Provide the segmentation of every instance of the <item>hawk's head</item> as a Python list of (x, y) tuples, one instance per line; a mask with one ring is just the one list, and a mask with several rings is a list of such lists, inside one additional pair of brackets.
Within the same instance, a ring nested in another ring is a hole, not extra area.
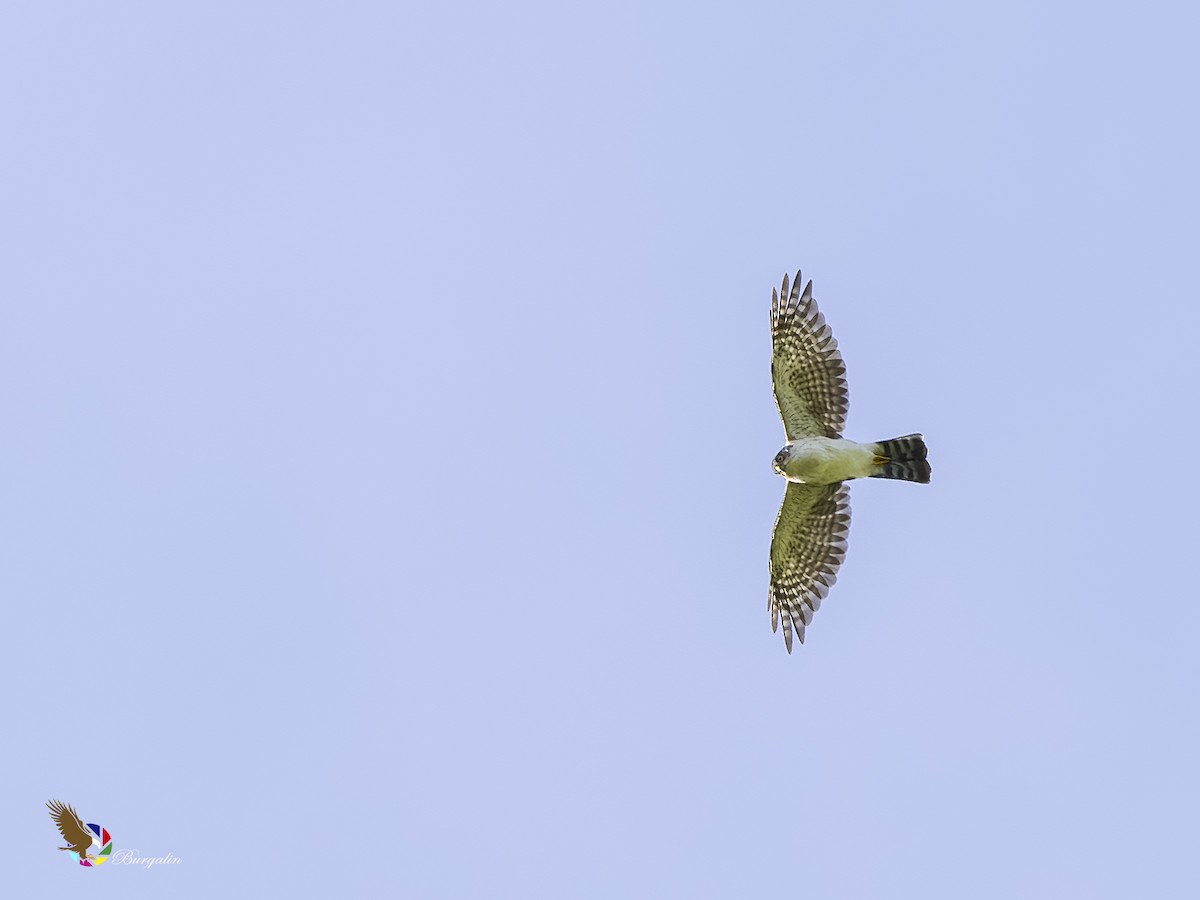
[(773, 461), (773, 471), (778, 475), (786, 477), (785, 466), (789, 458), (789, 446), (785, 447), (777, 453)]
[(788, 444), (774, 457), (773, 466), (775, 472), (790, 482), (801, 483), (828, 483), (825, 477), (828, 463), (828, 453), (820, 446), (809, 440), (799, 440)]

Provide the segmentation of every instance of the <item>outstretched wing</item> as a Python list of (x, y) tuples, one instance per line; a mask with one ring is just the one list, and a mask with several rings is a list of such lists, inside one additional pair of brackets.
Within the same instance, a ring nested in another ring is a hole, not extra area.
[(51, 816), (62, 836), (70, 847), (89, 846), (92, 842), (92, 835), (85, 827), (75, 810), (70, 806), (55, 800), (47, 803)]
[(807, 436), (841, 437), (848, 408), (848, 393), (845, 376), (845, 365), (831, 331), (813, 300), (811, 280), (800, 292), (801, 274), (798, 270), (790, 291), (788, 277), (784, 276), (780, 295), (773, 290), (771, 316), (772, 338), (772, 377), (776, 401), (788, 441)]
[(772, 630), (776, 631), (782, 616), (786, 649), (791, 653), (793, 628), (802, 644), (806, 626), (835, 581), (837, 572), (844, 558), (850, 518), (847, 486), (843, 483), (812, 485), (789, 482), (775, 523), (770, 552), (770, 582), (768, 607), (771, 613)]

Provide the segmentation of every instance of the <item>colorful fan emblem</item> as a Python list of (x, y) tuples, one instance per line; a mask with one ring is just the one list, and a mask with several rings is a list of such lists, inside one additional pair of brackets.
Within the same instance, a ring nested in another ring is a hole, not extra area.
[(93, 857), (81, 857), (79, 853), (71, 852), (70, 856), (83, 866), (94, 867), (106, 862), (112, 851), (113, 847), (111, 837), (106, 829), (96, 824), (88, 823), (86, 827), (92, 836), (92, 847), (100, 847), (99, 852)]

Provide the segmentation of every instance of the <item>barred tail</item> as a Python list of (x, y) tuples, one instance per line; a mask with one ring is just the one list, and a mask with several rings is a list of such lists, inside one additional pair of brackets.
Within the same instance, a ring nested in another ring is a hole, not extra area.
[(931, 470), (927, 458), (927, 449), (921, 434), (912, 434), (878, 442), (875, 446), (875, 452), (886, 460), (871, 477), (904, 480), (922, 483), (929, 483)]

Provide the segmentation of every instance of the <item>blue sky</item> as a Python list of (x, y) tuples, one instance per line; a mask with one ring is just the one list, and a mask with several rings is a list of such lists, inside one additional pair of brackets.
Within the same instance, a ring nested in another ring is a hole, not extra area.
[[(1198, 821), (1194, 559), (1197, 179), (1195, 13), (1182, 4), (518, 4), (10, 3), (0, 17), (3, 195), (0, 199), (0, 469), (5, 618), (5, 893), (25, 897), (398, 896), (409, 897), (1192, 897), (1200, 887), (1191, 859)], [(767, 543), (783, 485), (769, 467), (783, 440), (768, 380), (770, 288), (801, 266), (838, 338), (850, 372), (849, 437), (868, 441), (923, 430), (931, 450), (933, 484), (856, 483), (849, 552), (838, 584), (792, 657), (765, 612)], [(69, 866), (42, 804), (59, 797), (143, 856), (177, 855), (172, 867)]]

